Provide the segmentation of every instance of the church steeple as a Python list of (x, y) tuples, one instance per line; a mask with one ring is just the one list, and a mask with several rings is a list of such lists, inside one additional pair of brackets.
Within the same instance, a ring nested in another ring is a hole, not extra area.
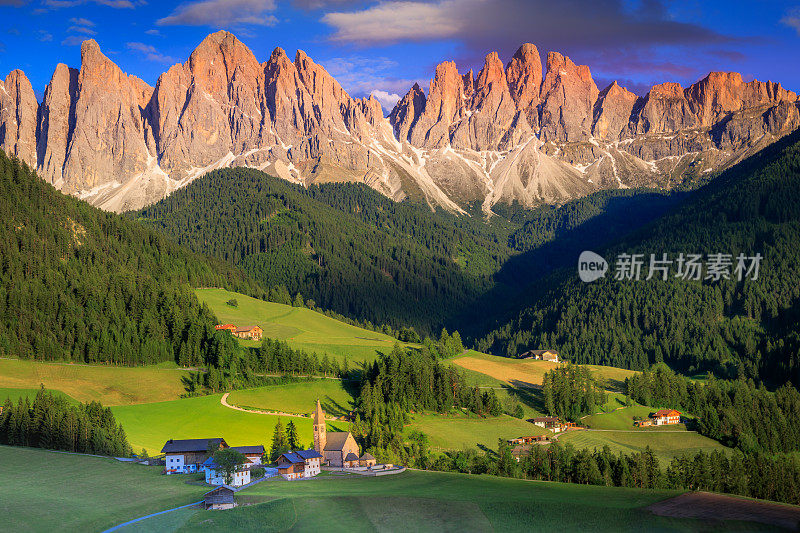
[(318, 398), (313, 418), (314, 449), (323, 456), (327, 440), (326, 433), (325, 416), (320, 403)]

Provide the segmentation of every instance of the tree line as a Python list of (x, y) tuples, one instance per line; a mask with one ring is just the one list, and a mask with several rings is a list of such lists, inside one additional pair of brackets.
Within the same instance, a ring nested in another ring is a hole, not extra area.
[(778, 453), (800, 451), (800, 392), (788, 383), (773, 392), (766, 389), (763, 385), (757, 387), (752, 380), (742, 379), (731, 381), (717, 379), (712, 376), (702, 382), (694, 381), (676, 373), (664, 365), (659, 365), (650, 370), (627, 378), (625, 383), (627, 397), (642, 404), (683, 410), (697, 417), (696, 428), (700, 433), (716, 440), (727, 446), (737, 448), (748, 453), (761, 452)]
[(606, 402), (606, 395), (604, 386), (592, 376), (591, 371), (588, 367), (568, 364), (565, 366), (557, 367), (545, 373), (543, 379), (543, 387), (544, 403), (546, 412), (561, 419), (576, 422), (584, 415), (593, 414), (598, 406)]
[(648, 489), (671, 489), (713, 491), (794, 504), (800, 503), (800, 463), (792, 456), (756, 453), (748, 454), (736, 449), (730, 455), (719, 451), (676, 457), (664, 469), (650, 448), (634, 453), (613, 453), (607, 445), (600, 450), (577, 449), (570, 443), (563, 445), (557, 442), (546, 446), (535, 445), (517, 462), (509, 445), (501, 439), (496, 452), (480, 454), (473, 450), (447, 452), (429, 460), (428, 469), (475, 474), (486, 474), (534, 480)]
[(52, 394), (42, 386), (32, 401), (26, 396), (18, 398), (16, 404), (7, 398), (0, 412), (0, 444), (41, 448), (117, 457), (130, 457), (132, 452), (124, 430), (116, 421), (111, 409), (93, 401), (85, 404), (72, 405), (66, 398)]
[(409, 414), (427, 411), (443, 413), (461, 409), (483, 416), (498, 416), (503, 413), (503, 407), (492, 388), (482, 391), (477, 387), (468, 385), (462, 373), (451, 365), (441, 363), (431, 354), (423, 350), (405, 349), (396, 344), (392, 351), (381, 355), (375, 362), (366, 364), (362, 374), (360, 391), (356, 400), (355, 417), (351, 431), (362, 446), (378, 457), (388, 449), (396, 458), (408, 453), (403, 440), (403, 427), (410, 419)]

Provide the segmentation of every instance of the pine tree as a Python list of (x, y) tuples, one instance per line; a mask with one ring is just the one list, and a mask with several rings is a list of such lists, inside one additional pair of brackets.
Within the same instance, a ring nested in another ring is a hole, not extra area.
[(274, 462), (280, 455), (288, 451), (288, 443), (280, 417), (274, 429), (270, 451), (270, 461)]
[(290, 420), (287, 425), (286, 432), (286, 437), (287, 445), (290, 450), (297, 450), (301, 447), (299, 439), (296, 428), (294, 422)]

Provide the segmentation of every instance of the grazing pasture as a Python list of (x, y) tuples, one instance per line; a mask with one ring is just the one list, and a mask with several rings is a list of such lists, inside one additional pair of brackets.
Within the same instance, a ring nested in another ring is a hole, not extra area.
[(644, 510), (647, 506), (679, 494), (674, 491), (658, 491), (536, 482), (486, 476), (410, 471), (402, 474), (377, 478), (326, 476), (307, 482), (287, 482), (280, 479), (271, 479), (237, 493), (237, 498), (248, 504), (226, 512), (200, 511), (174, 518), (167, 526), (168, 515), (163, 515), (164, 528), (151, 526), (150, 531), (175, 530), (182, 532), (207, 531), (385, 531), (624, 531), (660, 530), (681, 531), (725, 531), (730, 530), (767, 531), (769, 527), (739, 522), (715, 522), (656, 516)]
[(76, 364), (53, 362), (42, 362), (14, 359), (0, 359), (0, 387), (11, 389), (38, 389), (42, 383), (47, 389), (60, 391), (81, 402), (96, 400), (107, 406), (118, 405), (127, 405), (178, 399), (185, 390), (180, 378), (188, 372), (172, 364), (163, 364), (154, 366), (130, 367)]
[(71, 454), (35, 449), (0, 446), (0, 512), (2, 516), (2, 531), (102, 531), (117, 524), (145, 515), (200, 500), (207, 488), (185, 484), (184, 476), (162, 476), (161, 468), (121, 462), (111, 459)]
[[(264, 301), (221, 289), (196, 289), (196, 293), (200, 301), (208, 305), (221, 323), (231, 323), (238, 326), (258, 325), (262, 328), (264, 337), (284, 340), (294, 348), (317, 354), (321, 357), (326, 354), (342, 363), (346, 357), (350, 365), (375, 359), (378, 351), (389, 351), (398, 341), (390, 336), (350, 325), (309, 309)], [(257, 346), (259, 342), (243, 340), (242, 344), (248, 346)], [(234, 307), (226, 303), (234, 298), (238, 305)]]

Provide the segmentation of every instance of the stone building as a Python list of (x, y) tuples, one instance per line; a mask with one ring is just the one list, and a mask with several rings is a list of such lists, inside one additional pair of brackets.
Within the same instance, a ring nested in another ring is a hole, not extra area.
[(347, 456), (352, 453), (358, 458), (359, 451), (358, 446), (354, 438), (350, 432), (327, 432), (324, 412), (318, 399), (313, 418), (314, 448), (323, 458), (322, 461), (324, 465), (339, 467), (343, 467)]

